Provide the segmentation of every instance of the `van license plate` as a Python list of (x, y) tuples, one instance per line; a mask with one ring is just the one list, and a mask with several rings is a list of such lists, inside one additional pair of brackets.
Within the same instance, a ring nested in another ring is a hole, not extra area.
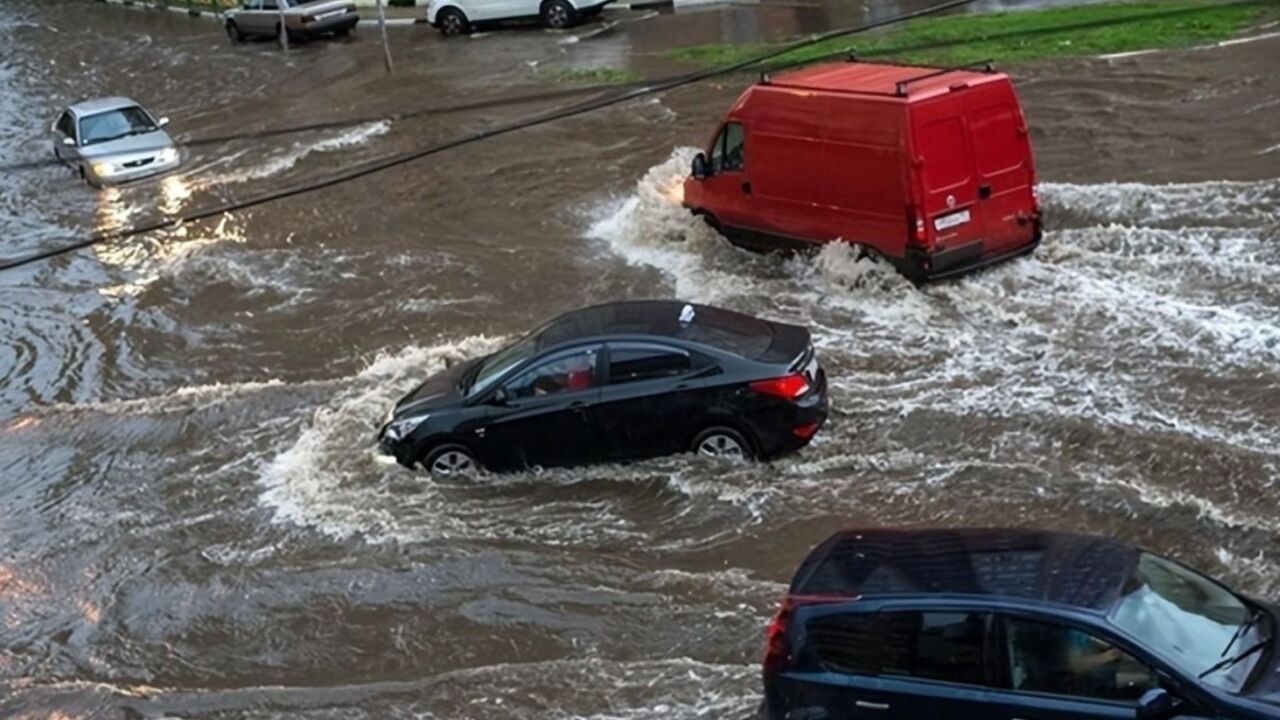
[(969, 209), (936, 218), (934, 222), (935, 229), (940, 231), (947, 229), (969, 222), (971, 218)]

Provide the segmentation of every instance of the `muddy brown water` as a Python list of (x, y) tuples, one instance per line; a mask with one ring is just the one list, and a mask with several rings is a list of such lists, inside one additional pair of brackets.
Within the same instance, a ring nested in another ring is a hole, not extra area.
[[(1051, 231), (1035, 256), (921, 291), (833, 246), (811, 260), (763, 257), (731, 250), (683, 214), (671, 197), (690, 155), (747, 78), (689, 89), (459, 150), (358, 182), (0, 275), (0, 717), (745, 718), (757, 704), (761, 629), (803, 553), (833, 530), (850, 525), (1020, 525), (1111, 533), (1188, 561), (1257, 594), (1280, 595), (1280, 269), (1279, 77), (1267, 68), (1278, 40), (1221, 49), (1028, 65), (1015, 70), (1035, 135)], [(675, 295), (811, 325), (833, 381), (834, 417), (809, 450), (770, 465), (725, 468), (680, 458), (631, 465), (438, 482), (380, 462), (370, 445), (372, 430), (392, 400), (443, 363), (488, 350), (546, 316), (605, 299)], [(8, 0), (0, 9), (0, 155), (7, 161), (47, 155), (42, 133), (56, 106), (90, 95), (126, 93), (169, 115), (180, 138), (223, 136), (291, 124), (472, 103), (555, 89), (529, 66), (648, 54), (682, 16), (631, 19), (598, 36), (510, 30), (448, 44), (427, 33), (395, 35), (397, 75), (383, 77), (371, 38), (298, 47), (286, 58), (263, 42), (233, 49), (207, 23), (86, 3)], [(366, 158), (404, 150), (550, 107), (534, 103), (189, 148), (183, 171), (167, 179), (98, 194), (55, 167), (6, 172), (0, 179), (0, 255), (12, 256), (91, 232), (310, 180)], [(700, 11), (697, 22), (731, 22), (749, 7)]]

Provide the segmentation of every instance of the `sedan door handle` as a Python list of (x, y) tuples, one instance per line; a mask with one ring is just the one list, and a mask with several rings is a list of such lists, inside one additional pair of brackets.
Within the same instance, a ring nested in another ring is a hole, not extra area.
[(885, 711), (891, 707), (888, 703), (881, 703), (859, 700), (854, 704), (859, 708), (872, 710)]

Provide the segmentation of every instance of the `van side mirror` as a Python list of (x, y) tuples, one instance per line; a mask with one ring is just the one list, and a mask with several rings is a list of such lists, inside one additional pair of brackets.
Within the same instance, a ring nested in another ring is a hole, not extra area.
[(157, 127), (162, 128), (168, 125), (171, 120), (167, 117), (161, 117), (157, 122)]
[(694, 158), (692, 162), (692, 177), (698, 180), (702, 180), (708, 177), (710, 173), (708, 161), (705, 153), (699, 152)]
[(1138, 702), (1136, 713), (1137, 720), (1170, 720), (1176, 716), (1182, 711), (1184, 703), (1166, 690), (1162, 688), (1153, 688), (1142, 695)]

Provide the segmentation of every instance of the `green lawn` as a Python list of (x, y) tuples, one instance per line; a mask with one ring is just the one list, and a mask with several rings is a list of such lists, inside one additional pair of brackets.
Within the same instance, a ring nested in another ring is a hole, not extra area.
[[(774, 63), (798, 62), (853, 51), (863, 57), (889, 57), (904, 62), (948, 66), (962, 65), (991, 59), (1002, 63), (1070, 55), (1093, 55), (1157, 48), (1178, 48), (1231, 38), (1252, 25), (1280, 17), (1280, 0), (1253, 0), (1249, 2), (1223, 2), (1216, 0), (1148, 0), (982, 14), (963, 14), (922, 18), (883, 31), (840, 38), (801, 49), (769, 62)], [(742, 61), (781, 45), (742, 45), (722, 44), (683, 48), (668, 52), (672, 58), (704, 66), (718, 66)]]
[(617, 85), (640, 81), (640, 76), (628, 69), (612, 67), (571, 68), (538, 68), (536, 72), (539, 76), (559, 82), (576, 84), (593, 85)]

